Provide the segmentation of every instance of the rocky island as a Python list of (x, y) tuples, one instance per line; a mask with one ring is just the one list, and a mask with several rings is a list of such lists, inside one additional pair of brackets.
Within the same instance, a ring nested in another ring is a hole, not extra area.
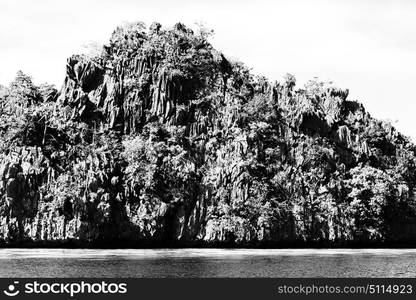
[(416, 241), (416, 185), (415, 145), (389, 123), (372, 118), (359, 102), (348, 99), (348, 91), (315, 79), (297, 88), (294, 76), (288, 74), (282, 82), (271, 82), (266, 78), (254, 75), (243, 63), (229, 59), (209, 43), (209, 31), (194, 31), (180, 23), (168, 29), (155, 22), (149, 29), (141, 22), (116, 28), (107, 45), (94, 55), (74, 55), (68, 59), (63, 86), (59, 91), (47, 84), (37, 86), (21, 71), (9, 86), (0, 88), (0, 246), (152, 247), (165, 246), (229, 246), (246, 247), (323, 246), (411, 244)]

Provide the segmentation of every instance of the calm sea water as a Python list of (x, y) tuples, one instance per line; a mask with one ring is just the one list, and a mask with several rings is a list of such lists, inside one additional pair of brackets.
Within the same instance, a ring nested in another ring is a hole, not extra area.
[(149, 277), (153, 278), (168, 277), (416, 277), (416, 249), (287, 249), (283, 250), (245, 249), (151, 249), (139, 250), (133, 249), (111, 250), (63, 249), (0, 249), (0, 277)]

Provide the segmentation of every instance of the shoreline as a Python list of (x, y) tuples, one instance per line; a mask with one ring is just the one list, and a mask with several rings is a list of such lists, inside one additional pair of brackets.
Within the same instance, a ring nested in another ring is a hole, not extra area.
[(0, 242), (0, 249), (8, 249), (12, 248), (21, 249), (26, 249), (30, 248), (37, 249), (95, 249), (99, 250), (110, 249), (198, 249), (288, 249), (409, 249), (416, 248), (416, 241), (408, 242), (383, 242), (379, 241), (365, 242), (360, 241), (354, 242), (306, 242), (302, 241), (288, 242), (248, 243), (207, 242), (176, 242), (132, 241), (99, 241), (89, 242), (74, 240), (68, 241), (37, 241), (15, 242)]

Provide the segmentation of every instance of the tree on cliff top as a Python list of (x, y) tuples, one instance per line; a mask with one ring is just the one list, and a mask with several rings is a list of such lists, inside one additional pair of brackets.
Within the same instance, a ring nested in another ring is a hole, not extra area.
[(10, 97), (15, 100), (13, 104), (16, 105), (27, 107), (33, 104), (39, 103), (42, 99), (38, 89), (32, 81), (31, 77), (25, 74), (21, 71), (18, 71), (15, 78), (11, 83), (9, 88), (10, 90)]

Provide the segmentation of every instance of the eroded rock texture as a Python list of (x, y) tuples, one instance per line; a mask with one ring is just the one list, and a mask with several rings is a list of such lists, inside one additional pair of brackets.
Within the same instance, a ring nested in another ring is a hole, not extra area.
[(62, 243), (75, 241), (82, 245), (98, 244), (117, 247), (124, 242), (134, 246), (163, 245), (179, 242), (185, 245), (288, 245), (303, 242), (314, 242), (329, 245), (396, 241), (411, 242), (415, 240), (415, 146), (390, 125), (372, 118), (358, 102), (348, 100), (348, 91), (314, 80), (299, 89), (293, 76), (287, 75), (282, 82), (271, 83), (265, 78), (253, 75), (242, 63), (230, 61), (210, 45), (204, 32), (195, 33), (180, 23), (168, 30), (155, 23), (147, 30), (139, 23), (117, 29), (99, 56), (75, 55), (68, 59), (64, 84), (59, 92), (47, 85), (37, 87), (21, 72), (9, 88), (1, 88), (0, 159), (1, 192), (0, 209), (0, 240), (7, 244), (19, 245), (27, 242)]

